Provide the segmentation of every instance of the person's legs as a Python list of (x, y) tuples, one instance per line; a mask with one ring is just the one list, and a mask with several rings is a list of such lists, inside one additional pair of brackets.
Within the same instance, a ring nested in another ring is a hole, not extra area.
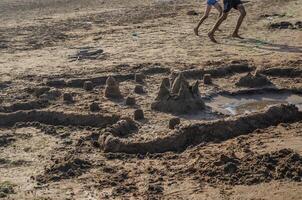
[(208, 34), (208, 36), (212, 42), (217, 43), (216, 39), (214, 37), (215, 32), (217, 31), (219, 27), (222, 23), (223, 21), (227, 19), (228, 13), (223, 13), (216, 23), (212, 29)]
[[(223, 10), (221, 6), (217, 1), (214, 5), (214, 6), (219, 13), (219, 14), (218, 18), (222, 16), (223, 12)], [(221, 31), (219, 28), (218, 31)]]
[(240, 17), (239, 17), (237, 22), (236, 27), (232, 35), (232, 37), (243, 38), (241, 37), (240, 37), (238, 33), (242, 23), (246, 15), (246, 12), (244, 7), (243, 4), (240, 4), (236, 6), (236, 8), (240, 13)]
[(221, 15), (211, 30), (208, 34), (208, 36), (212, 42), (213, 42), (217, 43), (216, 39), (214, 37), (215, 32), (217, 31), (219, 27), (222, 23), (223, 21), (227, 19), (228, 14), (232, 7), (232, 0), (225, 0), (223, 1), (224, 5), (223, 14)]
[(203, 16), (200, 20), (197, 25), (194, 29), (194, 33), (198, 36), (198, 30), (201, 25), (205, 19), (207, 19), (211, 10), (212, 6), (208, 4), (207, 4), (204, 15)]

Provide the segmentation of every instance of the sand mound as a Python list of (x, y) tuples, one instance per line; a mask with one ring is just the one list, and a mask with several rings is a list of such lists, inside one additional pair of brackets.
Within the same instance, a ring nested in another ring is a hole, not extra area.
[(138, 128), (134, 121), (133, 120), (129, 118), (124, 118), (126, 119), (119, 120), (118, 122), (107, 128), (106, 127), (106, 131), (110, 133), (115, 136), (120, 137), (124, 137), (138, 130)]
[(252, 87), (250, 88), (256, 87), (260, 87), (273, 85), (271, 81), (265, 76), (261, 74), (257, 73), (253, 74), (249, 73), (248, 74), (240, 79), (236, 84), (236, 86), (245, 87)]

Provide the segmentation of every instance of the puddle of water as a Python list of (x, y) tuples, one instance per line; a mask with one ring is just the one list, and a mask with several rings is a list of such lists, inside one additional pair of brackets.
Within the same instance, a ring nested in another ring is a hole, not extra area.
[(294, 94), (286, 93), (279, 94), (275, 93), (269, 93), (265, 94), (240, 95), (233, 96), (225, 95), (220, 95), (214, 98), (206, 104), (211, 107), (215, 110), (224, 114), (233, 115), (241, 114), (250, 113), (263, 109), (268, 106), (284, 103), (289, 103), (294, 104), (302, 111), (302, 96)]

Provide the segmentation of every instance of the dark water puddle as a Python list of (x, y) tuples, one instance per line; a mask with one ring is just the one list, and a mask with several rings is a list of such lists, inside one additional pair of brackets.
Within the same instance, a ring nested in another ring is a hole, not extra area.
[(215, 110), (224, 114), (231, 115), (243, 114), (255, 112), (260, 110), (268, 106), (285, 103), (295, 104), (301, 111), (302, 109), (302, 95), (293, 94), (289, 93), (265, 93), (263, 94), (259, 94), (225, 95), (218, 95), (208, 102), (206, 104), (211, 107)]

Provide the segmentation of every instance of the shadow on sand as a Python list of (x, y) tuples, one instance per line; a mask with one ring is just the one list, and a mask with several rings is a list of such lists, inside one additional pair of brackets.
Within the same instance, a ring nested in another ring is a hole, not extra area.
[(261, 50), (271, 51), (275, 52), (294, 53), (302, 53), (302, 46), (292, 46), (285, 44), (277, 44), (261, 40), (253, 38), (245, 38), (241, 40), (240, 39), (240, 44), (233, 44), (228, 43), (228, 45), (243, 47), (248, 47), (248, 48), (252, 47)]

